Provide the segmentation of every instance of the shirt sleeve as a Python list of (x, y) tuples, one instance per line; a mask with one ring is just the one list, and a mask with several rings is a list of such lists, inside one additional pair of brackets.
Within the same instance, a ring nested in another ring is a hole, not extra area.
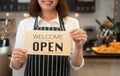
[[(73, 65), (71, 59), (72, 55), (75, 51), (75, 44), (73, 40), (72, 41), (72, 50), (70, 58), (70, 64), (71, 66), (75, 71), (78, 70), (83, 67), (84, 63), (84, 59), (83, 57), (82, 61), (81, 65), (77, 67)], [(70, 20), (69, 24), (72, 24), (68, 26), (69, 30), (74, 30), (72, 29), (80, 28), (80, 25), (78, 20), (73, 18), (73, 20)]]
[(24, 28), (25, 30), (24, 26), (23, 28), (24, 22), (20, 22), (20, 24), (18, 26), (16, 37), (15, 45), (14, 48), (19, 47), (20, 48), (24, 48), (24, 42), (25, 35), (24, 31), (25, 33)]
[[(15, 43), (14, 48), (18, 48), (16, 47), (20, 48), (23, 48), (24, 46), (24, 36), (23, 29), (24, 31), (23, 27), (23, 23), (21, 21), (18, 26), (15, 40), (16, 40)], [(11, 64), (12, 59), (12, 55), (11, 57), (11, 60), (9, 65), (11, 69), (14, 69)]]
[(72, 63), (70, 59), (70, 61), (71, 67), (76, 71), (83, 67), (84, 65), (84, 59), (83, 57), (81, 65), (79, 67), (75, 67)]
[(73, 41), (71, 42), (73, 42), (72, 45), (72, 50), (70, 58), (70, 64), (72, 68), (76, 71), (83, 67), (84, 65), (84, 58), (82, 58), (82, 62), (80, 66), (77, 67), (73, 65), (71, 59), (72, 55), (75, 51), (75, 45)]

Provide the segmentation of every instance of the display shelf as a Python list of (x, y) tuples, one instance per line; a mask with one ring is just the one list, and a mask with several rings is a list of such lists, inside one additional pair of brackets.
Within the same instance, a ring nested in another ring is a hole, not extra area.
[(120, 54), (97, 54), (91, 51), (89, 52), (83, 51), (83, 54), (85, 58), (120, 58)]

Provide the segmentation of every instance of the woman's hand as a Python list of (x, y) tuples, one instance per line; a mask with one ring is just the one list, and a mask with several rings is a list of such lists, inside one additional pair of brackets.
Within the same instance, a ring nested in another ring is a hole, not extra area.
[(75, 43), (75, 50), (73, 54), (72, 55), (71, 60), (73, 65), (77, 67), (82, 66), (84, 64), (83, 59), (82, 47), (87, 40), (87, 36), (86, 32), (82, 29), (75, 29), (70, 31), (70, 35), (73, 40)]
[(26, 53), (27, 51), (25, 49), (17, 48), (13, 50), (15, 51), (12, 52), (11, 65), (13, 68), (18, 69), (22, 67), (22, 66), (25, 62), (27, 58), (27, 54)]
[(87, 40), (87, 36), (86, 32), (82, 29), (75, 29), (70, 31), (70, 35), (74, 41), (76, 46), (76, 48), (78, 48), (82, 46), (83, 44), (84, 46), (84, 44)]

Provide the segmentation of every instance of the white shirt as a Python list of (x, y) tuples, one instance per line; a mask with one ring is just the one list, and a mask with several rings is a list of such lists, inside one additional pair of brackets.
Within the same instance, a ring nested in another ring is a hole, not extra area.
[[(33, 30), (35, 21), (35, 18), (31, 17), (27, 18), (23, 20), (19, 23), (17, 31), (15, 44), (15, 48), (23, 48), (24, 50), (24, 45), (25, 31), (28, 30)], [(63, 19), (65, 28), (67, 32), (68, 31), (69, 33), (69, 31), (74, 29), (79, 28), (79, 23), (77, 19), (71, 17), (67, 17)], [(45, 21), (39, 17), (38, 18), (38, 22), (39, 20), (38, 25), (38, 26), (49, 27), (59, 27), (60, 25), (58, 16), (57, 18), (52, 20), (49, 22)], [(24, 64), (24, 65), (21, 69), (17, 70), (14, 70), (13, 68), (13, 76), (17, 76), (15, 75), (20, 76), (24, 76), (24, 73), (26, 64)], [(84, 64), (84, 59), (82, 59), (82, 64), (78, 67), (73, 66), (71, 62), (71, 59), (70, 61), (71, 67), (75, 70), (77, 70), (81, 68)], [(71, 47), (72, 51), (71, 49), (72, 54), (75, 50), (75, 45), (73, 41), (73, 47)]]

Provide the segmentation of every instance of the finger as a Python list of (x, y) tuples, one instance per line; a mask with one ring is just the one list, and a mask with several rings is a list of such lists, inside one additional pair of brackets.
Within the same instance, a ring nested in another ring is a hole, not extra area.
[(76, 31), (77, 30), (79, 29), (74, 29), (69, 32), (72, 33)]
[(21, 53), (26, 53), (27, 51), (27, 50), (19, 48), (17, 48), (13, 51), (23, 52)]
[(73, 41), (78, 41), (81, 40), (79, 41), (85, 40), (86, 42), (87, 38), (81, 37), (77, 37), (73, 39), (75, 40)]
[(85, 34), (78, 34), (71, 36), (72, 38), (79, 37), (85, 37), (86, 39), (87, 35)]
[(85, 30), (81, 29), (77, 28), (78, 29), (74, 29), (69, 32), (71, 33), (77, 31), (75, 30), (83, 31)]
[(17, 52), (13, 52), (12, 57), (13, 58), (23, 58), (23, 59), (27, 57), (27, 54), (25, 53)]
[(70, 35), (73, 36), (79, 34), (86, 34), (86, 32), (85, 31), (81, 29), (76, 29), (78, 30), (72, 30), (74, 31), (70, 32)]
[(20, 58), (24, 58), (25, 57), (15, 54), (13, 54), (12, 57), (14, 59)]
[(77, 33), (79, 33), (80, 29), (73, 29), (75, 30), (71, 30), (70, 32), (71, 36), (73, 33), (73, 35)]
[(21, 58), (17, 58), (13, 59), (14, 62), (23, 63), (25, 61)]
[(73, 40), (80, 40), (86, 38), (87, 40), (87, 35), (83, 34), (84, 35), (76, 35), (72, 36)]
[(22, 56), (26, 55), (26, 53), (27, 51), (23, 49), (18, 49), (20, 48), (16, 49), (15, 49), (12, 54), (17, 55), (24, 55)]

